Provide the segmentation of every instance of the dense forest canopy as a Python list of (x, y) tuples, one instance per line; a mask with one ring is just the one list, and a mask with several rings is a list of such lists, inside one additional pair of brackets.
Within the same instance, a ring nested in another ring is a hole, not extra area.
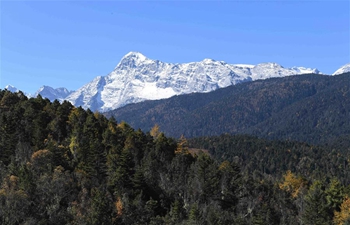
[(12, 93), (6, 90), (0, 90), (0, 223), (5, 225), (22, 224), (185, 224), (344, 224), (350, 223), (349, 152), (347, 148), (328, 146), (320, 146), (290, 141), (270, 141), (246, 135), (226, 135), (188, 139), (184, 137), (175, 139), (162, 134), (162, 126), (155, 126), (147, 132), (134, 129), (125, 122), (117, 121), (112, 117), (108, 119), (100, 113), (75, 107), (68, 102), (49, 101), (40, 97), (28, 99), (22, 92)]

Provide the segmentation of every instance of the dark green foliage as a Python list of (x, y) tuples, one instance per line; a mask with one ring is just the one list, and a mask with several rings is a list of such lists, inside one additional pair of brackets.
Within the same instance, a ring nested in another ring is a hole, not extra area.
[(113, 207), (111, 203), (107, 198), (112, 196), (108, 196), (108, 193), (105, 188), (100, 189), (95, 187), (91, 189), (91, 213), (89, 214), (90, 220), (89, 224), (96, 225), (107, 225), (112, 223), (112, 207)]
[(324, 187), (321, 182), (317, 181), (311, 186), (309, 191), (305, 197), (305, 208), (304, 212), (302, 216), (302, 220), (305, 224), (310, 225), (308, 224), (321, 225), (328, 225), (332, 218), (330, 212), (328, 212), (327, 204), (326, 195), (324, 191)]
[[(199, 138), (187, 140), (183, 137), (178, 140), (168, 137), (158, 129), (147, 133), (134, 129), (125, 122), (118, 123), (114, 118), (107, 119), (101, 114), (75, 107), (68, 103), (50, 102), (42, 97), (27, 99), (23, 94), (0, 91), (0, 206), (0, 224), (72, 224), (196, 224), (204, 225), (219, 224), (332, 224), (334, 211), (338, 211), (346, 196), (350, 194), (348, 183), (350, 179), (348, 161), (349, 153), (346, 149), (327, 146), (317, 146), (289, 141), (270, 141), (245, 135), (234, 136), (226, 135)], [(284, 175), (288, 169), (302, 178), (305, 184), (295, 196), (280, 186)], [(190, 107), (200, 107), (200, 100)]]
[(217, 168), (218, 166), (216, 162), (211, 158), (209, 156), (202, 153), (198, 157), (196, 161), (192, 166), (191, 171), (191, 176), (190, 178), (192, 182), (191, 187), (191, 195), (200, 203), (206, 204), (210, 202), (210, 200), (216, 199), (220, 198), (219, 178), (219, 172)]
[(209, 150), (209, 153), (218, 160), (227, 160), (239, 163), (243, 173), (250, 173), (255, 170), (256, 178), (263, 178), (267, 175), (271, 175), (279, 177), (288, 170), (296, 171), (305, 177), (313, 177), (319, 179), (326, 178), (330, 179), (336, 177), (344, 184), (347, 184), (350, 179), (350, 171), (348, 159), (350, 153), (342, 149), (336, 150), (326, 146), (317, 146), (304, 143), (289, 141), (274, 141), (262, 139), (245, 135), (238, 135), (234, 136), (226, 134), (219, 136), (188, 139), (189, 147)]

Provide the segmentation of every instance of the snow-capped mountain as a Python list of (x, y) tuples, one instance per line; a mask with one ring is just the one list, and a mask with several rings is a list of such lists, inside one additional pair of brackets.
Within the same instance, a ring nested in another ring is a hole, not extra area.
[(19, 91), (17, 88), (11, 85), (8, 85), (4, 88), (7, 89), (9, 91), (14, 93)]
[(70, 94), (74, 91), (69, 91), (65, 88), (61, 87), (62, 88), (57, 88), (55, 89), (49, 86), (45, 86), (44, 84), (34, 95), (35, 97), (39, 95), (40, 94), (43, 98), (47, 98), (51, 101), (53, 101), (56, 99), (60, 101), (64, 99)]
[[(5, 86), (5, 90), (6, 89), (11, 92), (15, 93), (21, 91), (19, 89), (14, 86), (10, 85), (6, 85), (8, 86)], [(28, 93), (22, 93), (25, 95), (29, 98), (33, 96), (32, 94)]]
[[(69, 94), (73, 93), (73, 91), (69, 91), (65, 88), (57, 88), (55, 89), (49, 86), (43, 86), (34, 94), (24, 93), (28, 98), (32, 97), (36, 97), (40, 94), (43, 98), (47, 98), (51, 101), (53, 101), (56, 99), (60, 101), (64, 100)], [(19, 91), (19, 89), (11, 85), (8, 85), (4, 88), (14, 93)]]
[(320, 73), (317, 69), (313, 69), (301, 67), (285, 68), (275, 63), (264, 63), (256, 65), (238, 64), (229, 64), (225, 62), (208, 59), (202, 60), (204, 61), (179, 64), (167, 63), (150, 59), (138, 52), (131, 52), (124, 56), (112, 72), (106, 76), (100, 76), (69, 95), (66, 100), (71, 101), (74, 105), (89, 108), (93, 111), (106, 111), (121, 107), (127, 104), (140, 102), (146, 100), (153, 100), (167, 98), (176, 95), (186, 94), (196, 92), (208, 92), (242, 82), (274, 77), (278, 77), (309, 73)]
[(341, 67), (332, 74), (333, 75), (337, 75), (342, 74), (348, 72), (350, 72), (350, 63), (348, 63)]

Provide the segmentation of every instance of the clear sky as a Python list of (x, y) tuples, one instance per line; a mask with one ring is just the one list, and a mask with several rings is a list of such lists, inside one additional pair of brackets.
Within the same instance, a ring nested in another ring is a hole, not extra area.
[(113, 70), (123, 56), (131, 51), (138, 51), (150, 58), (173, 63), (200, 61), (207, 57), (232, 63), (256, 64), (264, 62), (275, 62), (285, 67), (300, 66), (318, 68), (322, 73), (330, 74), (346, 63), (350, 62), (350, 1), (315, 1), (282, 1), (160, 1), (12, 1), (0, 0), (0, 38), (1, 43), (0, 76), (0, 89), (10, 84), (26, 92), (33, 93), (43, 85), (48, 85), (55, 88), (65, 87), (71, 90), (76, 90), (99, 75), (106, 75)]

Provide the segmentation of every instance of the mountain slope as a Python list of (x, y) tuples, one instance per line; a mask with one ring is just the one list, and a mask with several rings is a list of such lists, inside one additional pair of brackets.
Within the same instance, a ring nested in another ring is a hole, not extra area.
[(350, 63), (348, 63), (341, 67), (332, 74), (333, 75), (337, 75), (345, 73), (350, 72)]
[(333, 82), (326, 82), (322, 90), (316, 90), (315, 94), (307, 98), (305, 98), (286, 107), (282, 110), (261, 123), (247, 130), (249, 133), (265, 137), (276, 138), (282, 137), (285, 139), (305, 141), (310, 140), (314, 143), (330, 143), (332, 139), (337, 139), (350, 135), (350, 78), (349, 74), (347, 74)]
[(318, 143), (330, 141), (342, 135), (350, 135), (350, 94), (349, 89), (350, 73), (337, 76), (311, 75), (294, 76), (249, 82), (225, 88), (209, 93), (200, 93), (173, 97), (169, 99), (154, 101), (148, 101), (131, 105), (106, 113), (109, 116), (113, 116), (119, 121), (123, 120), (135, 127), (148, 130), (155, 124), (159, 124), (162, 131), (171, 136), (178, 137), (183, 134), (187, 137), (218, 135), (224, 133), (245, 133), (264, 137), (280, 139), (290, 139)]
[(111, 73), (104, 77), (98, 77), (67, 97), (66, 99), (77, 106), (81, 106), (93, 110), (106, 111), (121, 107), (127, 104), (151, 100), (168, 98), (172, 96), (198, 92), (205, 93), (242, 82), (273, 77), (279, 77), (307, 73), (321, 73), (316, 69), (310, 69), (302, 67), (285, 68), (275, 63), (264, 63), (256, 65), (234, 64), (228, 64), (222, 61), (217, 61), (210, 59), (205, 59), (200, 62), (196, 62), (177, 64), (167, 63), (150, 59), (140, 53), (134, 52), (130, 52), (122, 58), (119, 63)]

